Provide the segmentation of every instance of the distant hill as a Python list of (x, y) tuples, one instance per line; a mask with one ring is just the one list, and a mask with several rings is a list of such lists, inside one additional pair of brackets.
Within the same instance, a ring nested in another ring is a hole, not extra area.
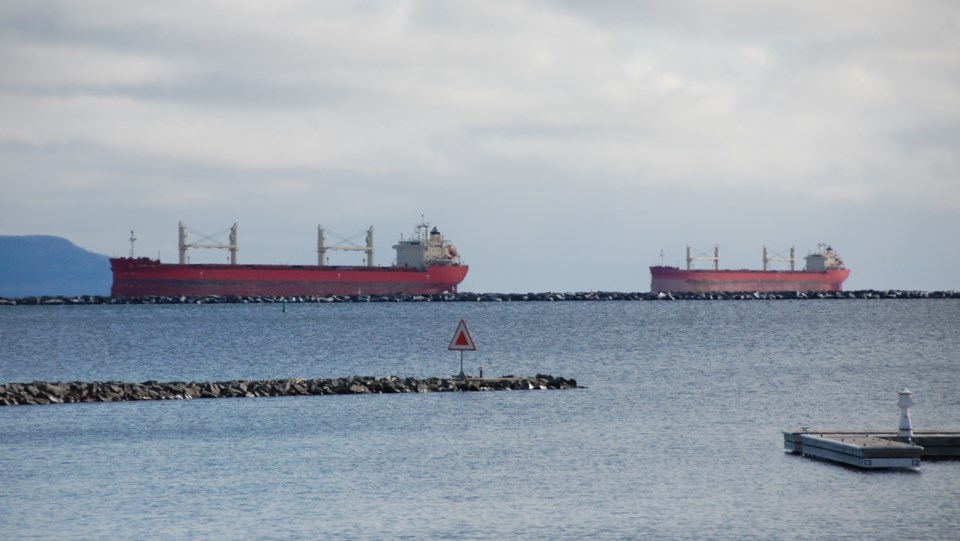
[(0, 297), (103, 295), (109, 295), (112, 282), (112, 276), (108, 257), (87, 251), (60, 237), (41, 235), (27, 236), (0, 236)]

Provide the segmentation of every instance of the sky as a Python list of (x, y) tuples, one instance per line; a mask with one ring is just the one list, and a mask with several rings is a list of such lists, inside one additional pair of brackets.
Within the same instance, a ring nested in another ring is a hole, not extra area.
[[(57, 234), (96, 254), (128, 256), (134, 230), (136, 255), (177, 261), (177, 223), (189, 225), (192, 241), (206, 234), (226, 243), (228, 227), (237, 222), (240, 263), (315, 264), (318, 224), (339, 239), (363, 244), (366, 228), (375, 226), (376, 263), (390, 264), (393, 244), (424, 218), (452, 240), (470, 269), (461, 292), (650, 291), (650, 265), (684, 265), (686, 245), (705, 253), (719, 245), (724, 268), (760, 268), (763, 245), (782, 254), (794, 245), (801, 258), (822, 243), (833, 245), (852, 272), (845, 289), (957, 290), (960, 279), (960, 2), (931, 0), (691, 1), (264, 1), (0, 0), (0, 235)], [(226, 262), (227, 251), (193, 250), (191, 262)], [(332, 253), (331, 263), (360, 264), (362, 253)]]

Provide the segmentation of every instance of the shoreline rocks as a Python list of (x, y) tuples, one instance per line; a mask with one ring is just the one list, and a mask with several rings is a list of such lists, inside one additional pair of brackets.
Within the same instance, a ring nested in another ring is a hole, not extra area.
[(357, 376), (327, 379), (312, 379), (298, 378), (267, 380), (238, 380), (214, 382), (166, 382), (148, 381), (136, 383), (114, 381), (94, 382), (58, 382), (36, 381), (29, 383), (14, 383), (0, 384), (0, 405), (31, 405), (67, 403), (210, 398), (226, 398), (284, 396), (449, 392), (466, 392), (500, 390), (535, 390), (579, 388), (576, 380), (542, 374), (531, 377), (505, 376), (493, 378), (402, 378), (391, 376), (381, 378)]
[(53, 305), (190, 304), (324, 303), (367, 302), (549, 302), (572, 301), (663, 301), (686, 300), (762, 300), (871, 299), (960, 299), (960, 291), (865, 290), (851, 291), (819, 292), (815, 291), (799, 292), (745, 292), (671, 293), (611, 292), (603, 291), (564, 293), (553, 292), (531, 293), (471, 293), (417, 295), (405, 294), (383, 295), (349, 295), (257, 296), (199, 296), (195, 295), (128, 297), (94, 296), (50, 296), (15, 298), (0, 297), (0, 306)]

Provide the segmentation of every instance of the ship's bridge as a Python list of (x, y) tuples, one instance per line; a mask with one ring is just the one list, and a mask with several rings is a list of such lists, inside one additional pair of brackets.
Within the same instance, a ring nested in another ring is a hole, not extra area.
[(445, 240), (442, 235), (436, 227), (428, 230), (429, 224), (424, 222), (416, 226), (414, 238), (407, 240), (402, 239), (393, 247), (396, 251), (396, 266), (401, 267), (424, 268), (431, 265), (455, 265), (459, 263), (459, 258), (455, 248), (450, 242)]

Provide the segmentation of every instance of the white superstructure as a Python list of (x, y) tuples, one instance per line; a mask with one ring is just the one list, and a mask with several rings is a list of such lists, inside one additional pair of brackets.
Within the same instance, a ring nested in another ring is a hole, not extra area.
[(406, 240), (402, 239), (393, 247), (396, 251), (396, 267), (424, 268), (428, 266), (448, 266), (460, 264), (459, 255), (451, 242), (444, 239), (436, 227), (430, 228), (429, 223), (422, 222), (416, 226), (413, 238)]

